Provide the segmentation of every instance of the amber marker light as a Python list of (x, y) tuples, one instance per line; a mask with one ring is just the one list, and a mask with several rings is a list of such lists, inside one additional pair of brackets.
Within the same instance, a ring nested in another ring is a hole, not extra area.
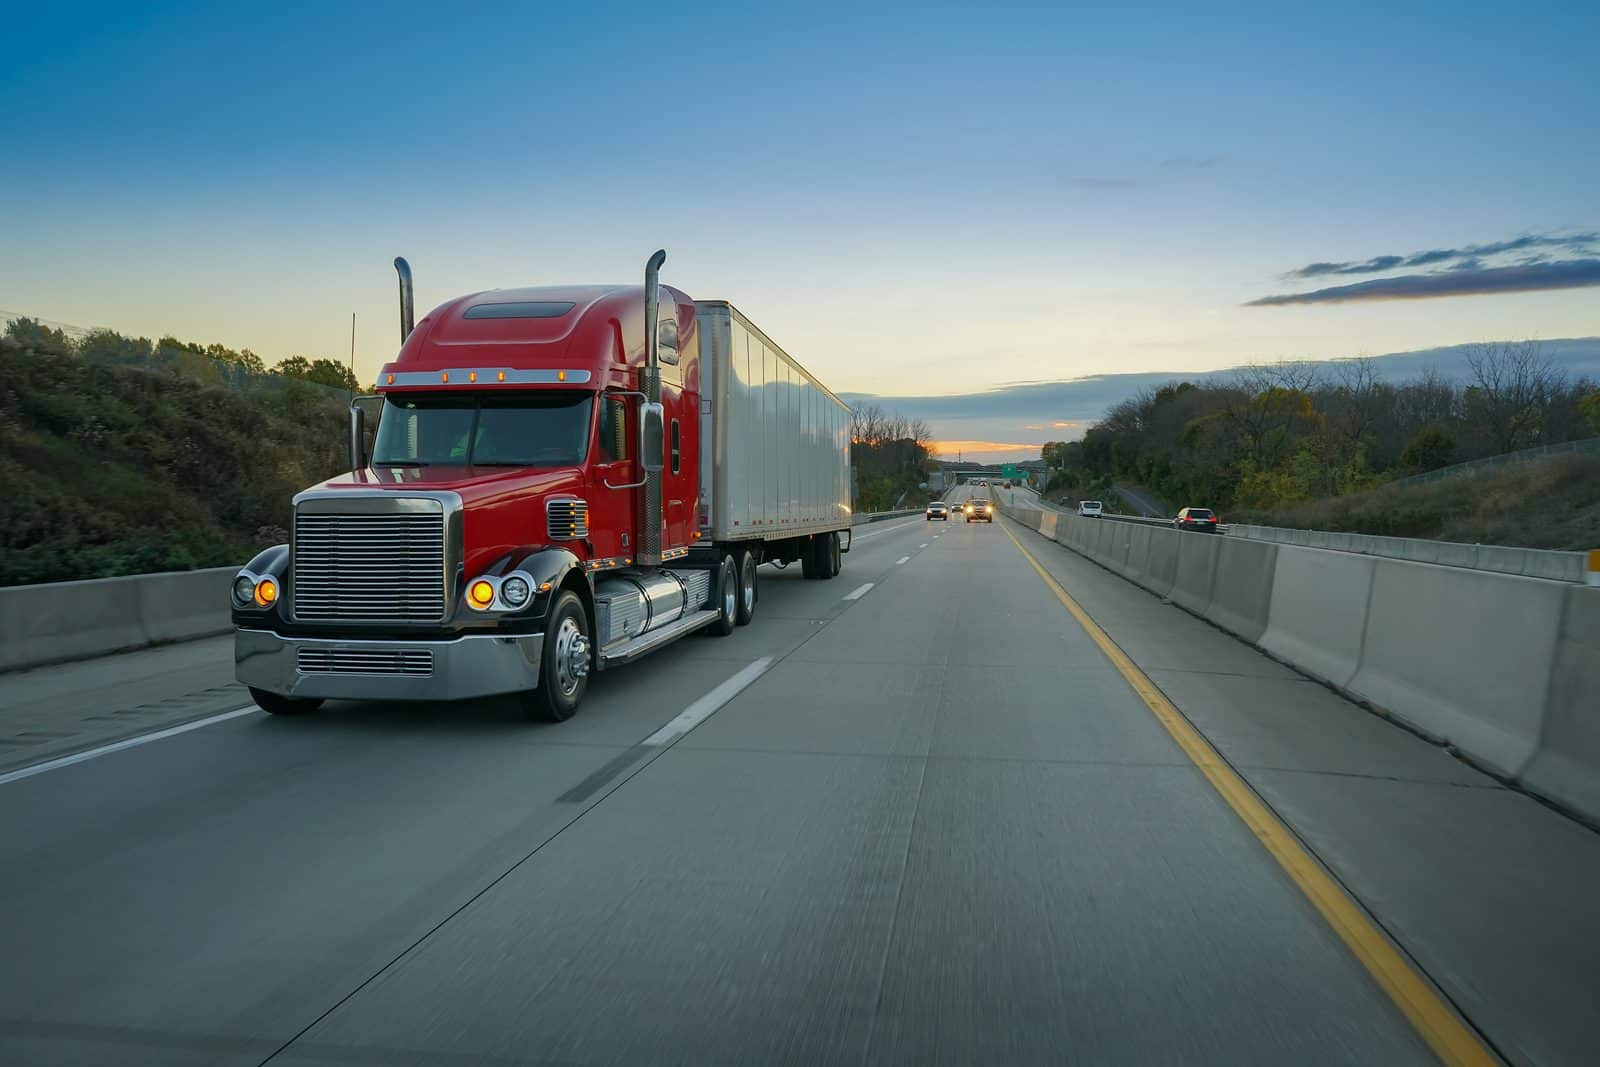
[(441, 383), (448, 383), (449, 379), (449, 375), (447, 371), (441, 373)]
[(469, 603), (474, 607), (481, 610), (487, 608), (493, 602), (495, 593), (493, 584), (485, 580), (479, 579), (469, 585), (468, 596)]
[(271, 578), (264, 578), (255, 586), (254, 599), (260, 607), (268, 607), (276, 601), (278, 593), (276, 584)]
[(562, 370), (557, 372), (557, 378), (558, 382), (564, 382), (566, 379), (566, 371)]
[(387, 384), (393, 385), (396, 377), (391, 373), (387, 375)]
[(470, 371), (468, 377), (469, 383), (476, 383), (477, 379), (476, 371)]
[(506, 379), (506, 375), (505, 371), (499, 371), (497, 375), (497, 380), (500, 382), (504, 382)]

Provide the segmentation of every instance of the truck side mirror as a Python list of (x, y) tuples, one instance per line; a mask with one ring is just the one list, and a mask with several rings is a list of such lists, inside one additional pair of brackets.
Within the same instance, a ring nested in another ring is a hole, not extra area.
[(659, 403), (645, 402), (640, 407), (640, 442), (638, 454), (642, 468), (650, 474), (663, 470), (665, 453), (665, 430), (664, 407)]
[(365, 445), (366, 413), (362, 405), (362, 401), (372, 401), (382, 399), (374, 395), (365, 395), (352, 398), (349, 410), (349, 444), (351, 471), (363, 470), (368, 465)]

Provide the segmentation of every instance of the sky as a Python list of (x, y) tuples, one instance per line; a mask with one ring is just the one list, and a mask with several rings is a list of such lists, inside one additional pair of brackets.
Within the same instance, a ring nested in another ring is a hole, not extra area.
[(357, 375), (369, 382), (399, 344), (393, 256), (406, 255), (416, 272), (419, 312), (457, 295), (501, 286), (635, 281), (656, 246), (670, 251), (663, 278), (692, 295), (731, 300), (838, 393), (945, 399), (934, 429), (941, 441), (995, 445), (986, 455), (1020, 456), (1082, 413), (1002, 413), (979, 438), (954, 420), (1025, 384), (1140, 374), (1196, 374), (1249, 361), (1402, 352), (1492, 339), (1600, 337), (1600, 79), (1594, 71), (1600, 5), (1433, 5), (1095, 5), (631, 5), (42, 5), (4, 17), (12, 46), (0, 74), (0, 309), (61, 322), (252, 348), (266, 358), (346, 356), (355, 312)]

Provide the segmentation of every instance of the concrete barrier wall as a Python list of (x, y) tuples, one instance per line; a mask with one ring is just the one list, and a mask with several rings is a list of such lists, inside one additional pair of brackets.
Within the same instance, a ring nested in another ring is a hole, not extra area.
[(1176, 579), (1169, 596), (1174, 602), (1195, 614), (1204, 616), (1209, 606), (1216, 569), (1217, 554), (1223, 538), (1215, 535), (1179, 531)]
[(1586, 580), (1586, 553), (1470, 544), (1418, 539), (1270, 527), (1246, 524), (1231, 524), (1228, 535), (1249, 539), (1333, 549), (1449, 566), (1578, 583)]
[(1132, 526), (1129, 533), (1129, 547), (1125, 562), (1124, 575), (1137, 583), (1143, 584), (1146, 576), (1146, 571), (1152, 537), (1155, 529), (1148, 526)]
[(231, 628), (229, 603), (230, 587), (237, 568), (229, 567), (187, 572), (173, 572), (115, 578), (0, 588), (0, 670), (20, 669), (228, 632)]
[(1451, 743), (1503, 775), (1514, 776), (1527, 766), (1538, 745), (1568, 588), (1545, 580), (1384, 559), (1376, 560), (1360, 666), (1347, 688), (1358, 696), (1428, 734)]
[(1519, 777), (1528, 788), (1600, 822), (1600, 589), (1568, 588), (1550, 682), (1544, 724), (1535, 756)]
[(1258, 642), (1263, 649), (1318, 678), (1341, 688), (1347, 686), (1359, 668), (1368, 606), (1377, 561), (1374, 557), (1280, 544), (1276, 558), (1267, 627)]
[[(1435, 542), (1430, 549), (1358, 535), (1299, 531), (1327, 548), (1091, 520), (1063, 514), (1056, 523), (1054, 539), (1361, 701), (1451, 747), (1472, 760), (1600, 826), (1600, 590), (1559, 581), (1453, 566), (1448, 562), (1459, 546)], [(1425, 555), (1438, 562), (1396, 559), (1371, 551), (1375, 548)]]
[(1150, 545), (1146, 563), (1146, 573), (1141, 585), (1158, 596), (1168, 597), (1176, 581), (1180, 540), (1185, 536), (1182, 532), (1170, 529), (1151, 528), (1150, 533)]
[[(1271, 543), (1221, 537), (1215, 553), (1215, 570), (1206, 617), (1220, 626), (1252, 643), (1257, 642), (1266, 629), (1274, 582), (1278, 545)], [(1205, 537), (1196, 533), (1192, 538)]]

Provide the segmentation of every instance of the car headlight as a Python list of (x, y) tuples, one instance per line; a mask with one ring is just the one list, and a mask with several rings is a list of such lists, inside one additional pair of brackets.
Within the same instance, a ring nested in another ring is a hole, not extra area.
[(249, 575), (239, 575), (233, 584), (233, 596), (236, 603), (241, 606), (250, 605), (254, 601), (256, 583)]
[(500, 586), (500, 594), (505, 603), (511, 607), (518, 608), (526, 604), (531, 594), (531, 590), (527, 581), (521, 577), (513, 576), (503, 581)]

